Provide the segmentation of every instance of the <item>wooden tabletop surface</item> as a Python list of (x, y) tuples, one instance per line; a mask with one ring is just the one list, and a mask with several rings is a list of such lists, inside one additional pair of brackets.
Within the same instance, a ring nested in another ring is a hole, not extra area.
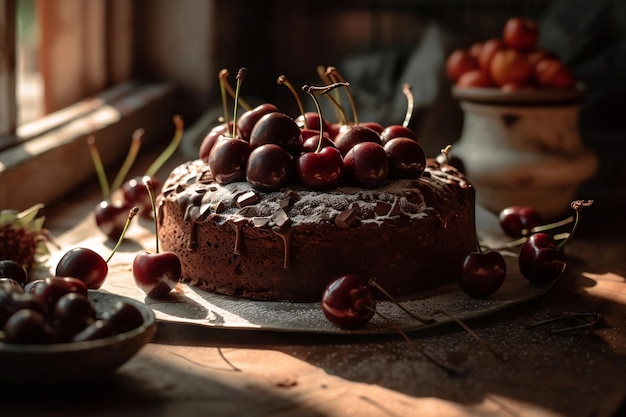
[[(496, 356), (454, 323), (410, 334), (410, 338), (432, 354), (467, 371), (464, 375), (449, 375), (424, 358), (398, 334), (354, 336), (220, 329), (160, 321), (154, 340), (109, 377), (87, 383), (59, 386), (3, 386), (0, 390), (0, 414), (4, 416), (394, 416), (533, 416), (604, 417), (625, 415), (626, 386), (626, 223), (619, 215), (620, 211), (609, 204), (589, 208), (580, 232), (567, 247), (568, 265), (565, 273), (548, 293), (536, 299), (466, 323), (484, 340), (505, 357)], [(72, 227), (90, 217), (98, 194), (87, 190), (47, 210), (46, 224), (55, 235), (71, 236)], [(530, 324), (568, 312), (601, 314), (606, 323), (588, 332), (560, 335), (550, 334), (551, 325), (528, 328)]]

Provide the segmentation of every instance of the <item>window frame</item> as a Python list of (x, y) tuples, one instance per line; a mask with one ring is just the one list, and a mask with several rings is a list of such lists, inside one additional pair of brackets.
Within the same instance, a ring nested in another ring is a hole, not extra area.
[[(112, 171), (126, 154), (134, 131), (139, 127), (145, 130), (142, 149), (144, 153), (170, 139), (174, 128), (172, 118), (181, 99), (173, 83), (161, 82), (141, 82), (133, 79), (133, 10), (135, 2), (124, 0), (37, 0), (37, 7), (48, 8), (57, 7), (56, 13), (47, 12), (39, 22), (42, 32), (42, 48), (48, 52), (39, 56), (44, 83), (58, 87), (46, 92), (46, 107), (51, 113), (35, 121), (19, 126), (16, 93), (16, 50), (17, 0), (0, 0), (0, 79), (0, 209), (8, 208), (22, 210), (38, 203), (50, 204), (57, 202), (70, 191), (82, 185), (95, 184), (95, 172), (87, 146), (87, 137), (95, 136), (104, 167)], [(68, 52), (80, 48), (79, 58), (67, 59)], [(75, 22), (68, 26), (67, 18)]]

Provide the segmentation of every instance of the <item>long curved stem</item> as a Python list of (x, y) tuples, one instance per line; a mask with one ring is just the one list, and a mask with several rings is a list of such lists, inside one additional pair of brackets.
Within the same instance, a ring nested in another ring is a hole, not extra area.
[(112, 257), (116, 252), (123, 241), (131, 220), (139, 213), (139, 208), (135, 206), (130, 210), (122, 231), (115, 246), (112, 251), (108, 258), (106, 259), (106, 263), (108, 263)]
[(300, 113), (303, 118), (304, 128), (308, 130), (308, 126), (302, 101), (299, 96), (297, 92), (293, 86), (286, 77), (285, 75), (280, 75), (277, 80), (277, 83), (281, 85), (285, 85), (290, 91), (294, 97), (298, 106)]
[(110, 188), (114, 191), (120, 188), (123, 182), (134, 162), (141, 146), (142, 141), (144, 133), (144, 129), (137, 129), (133, 134), (130, 147), (125, 160), (113, 182)]
[(150, 166), (146, 171), (145, 176), (151, 177), (156, 173), (167, 160), (171, 157), (178, 147), (182, 139), (183, 135), (184, 126), (184, 122), (181, 116), (175, 115), (173, 119), (175, 126), (175, 132), (174, 136), (172, 140), (168, 146)]
[[(358, 114), (357, 109), (354, 98), (349, 88), (349, 84), (347, 82), (345, 85), (348, 98), (353, 111), (353, 121), (355, 125), (359, 124)], [(345, 80), (339, 72), (335, 67), (327, 67), (326, 73), (333, 77), (339, 82), (345, 83)]]
[(92, 161), (94, 165), (100, 184), (102, 192), (102, 196), (103, 200), (108, 201), (110, 198), (110, 190), (106, 174), (99, 152), (95, 143), (95, 137), (91, 135), (87, 138), (87, 142), (89, 149)]

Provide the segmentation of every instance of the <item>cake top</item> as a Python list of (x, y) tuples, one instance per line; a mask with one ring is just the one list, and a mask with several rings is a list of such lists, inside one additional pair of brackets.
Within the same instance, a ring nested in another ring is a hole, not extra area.
[(176, 200), (187, 221), (203, 222), (209, 219), (216, 223), (247, 221), (258, 227), (310, 224), (333, 222), (340, 228), (349, 228), (356, 222), (363, 224), (419, 218), (435, 215), (445, 225), (448, 216), (453, 215), (467, 194), (457, 190), (474, 190), (455, 167), (429, 159), (423, 175), (414, 179), (401, 179), (389, 181), (381, 187), (370, 189), (353, 186), (338, 187), (328, 191), (314, 191), (298, 185), (287, 186), (280, 190), (265, 192), (256, 189), (248, 182), (244, 181), (220, 184), (215, 181), (208, 165), (200, 160), (190, 161), (175, 168), (163, 186), (162, 197)]

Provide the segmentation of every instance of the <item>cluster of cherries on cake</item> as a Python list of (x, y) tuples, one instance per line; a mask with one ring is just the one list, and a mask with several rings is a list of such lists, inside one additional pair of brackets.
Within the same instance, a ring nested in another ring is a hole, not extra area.
[(572, 88), (577, 81), (571, 71), (554, 52), (538, 46), (538, 42), (540, 34), (538, 26), (533, 20), (517, 17), (512, 17), (505, 23), (501, 37), (488, 39), (483, 42), (476, 42), (466, 49), (462, 48), (454, 50), (448, 57), (446, 64), (446, 70), (449, 78), (456, 86), (465, 88), (470, 87), (496, 88), (502, 91), (516, 91), (521, 89), (564, 88)]
[[(274, 104), (265, 103), (247, 111), (237, 118), (236, 111), (233, 120), (221, 124), (212, 129), (201, 144), (198, 157), (208, 164), (216, 182), (223, 184), (247, 180), (256, 189), (267, 192), (279, 190), (289, 184), (297, 183), (313, 190), (328, 190), (344, 184), (374, 189), (385, 184), (388, 180), (404, 178), (417, 178), (425, 171), (426, 157), (415, 133), (405, 125), (394, 125), (386, 127), (374, 122), (359, 123), (356, 115), (354, 123), (329, 123), (322, 118), (316, 93), (327, 94), (334, 88), (343, 87), (348, 88), (348, 83), (340, 81), (323, 87), (303, 86), (303, 90), (314, 99), (318, 112), (304, 112), (295, 119), (281, 112)], [(237, 75), (238, 85), (245, 74), (245, 69), (241, 69)]]

